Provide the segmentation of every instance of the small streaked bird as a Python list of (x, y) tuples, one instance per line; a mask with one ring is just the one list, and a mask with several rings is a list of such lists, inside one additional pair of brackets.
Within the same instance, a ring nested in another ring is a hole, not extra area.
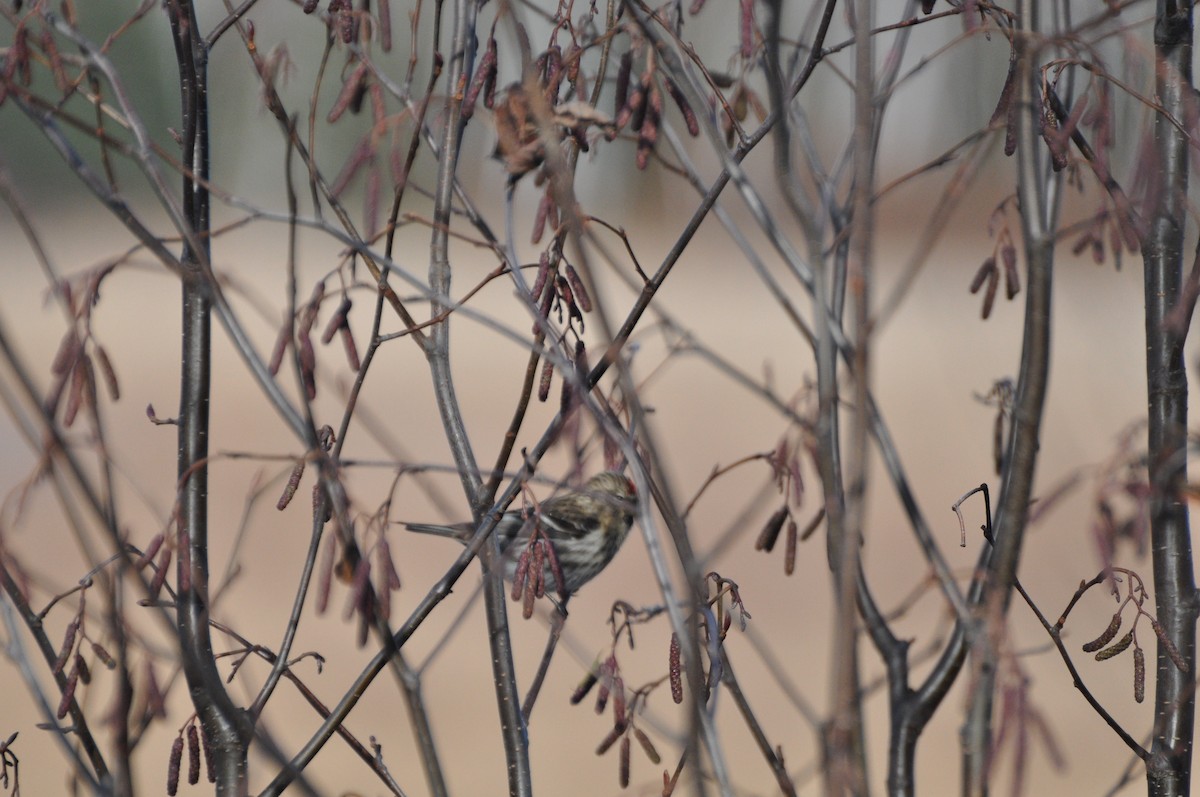
[[(501, 516), (494, 533), (498, 535), (505, 555), (505, 579), (511, 583), (515, 575), (520, 554), (527, 546), (536, 521), (544, 535), (552, 544), (565, 581), (565, 594), (572, 595), (605, 568), (620, 548), (630, 531), (637, 500), (636, 490), (629, 478), (615, 471), (605, 471), (594, 476), (579, 490), (562, 493), (541, 502), (538, 514), (530, 511), (525, 519), (520, 510), (510, 510)], [(467, 523), (448, 525), (410, 523), (405, 526), (412, 531), (452, 538), (465, 545), (474, 536), (476, 525)], [(557, 583), (548, 560), (543, 567), (546, 593), (557, 593)]]

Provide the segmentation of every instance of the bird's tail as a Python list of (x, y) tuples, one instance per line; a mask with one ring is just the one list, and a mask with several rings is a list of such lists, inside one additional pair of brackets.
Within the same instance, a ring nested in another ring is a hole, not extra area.
[(410, 531), (419, 533), (428, 534), (456, 539), (460, 540), (464, 538), (464, 534), (469, 533), (469, 529), (461, 525), (450, 525), (415, 523), (405, 523), (405, 528)]

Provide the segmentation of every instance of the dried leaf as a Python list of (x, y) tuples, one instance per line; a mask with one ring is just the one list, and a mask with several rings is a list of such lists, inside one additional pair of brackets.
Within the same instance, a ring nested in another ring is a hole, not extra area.
[(497, 46), (493, 35), (488, 40), (485, 51), (479, 62), (475, 75), (463, 97), (461, 117), (464, 122), (472, 117), (479, 96), (489, 79), (494, 83), (497, 66)]
[(106, 669), (111, 671), (116, 669), (117, 663), (114, 657), (98, 642), (92, 641), (90, 647), (93, 653), (97, 658), (104, 665)]
[(755, 30), (754, 13), (754, 0), (741, 0), (739, 20), (740, 38), (741, 45), (740, 54), (743, 59), (748, 60), (754, 56), (754, 34)]
[(1006, 77), (996, 106), (989, 122), (989, 126), (996, 123), (1000, 120), (1009, 118), (1011, 111), (1012, 100), (1015, 88), (1016, 67), (1017, 63), (1015, 49), (1010, 51), (1010, 58)]
[(647, 757), (653, 764), (657, 765), (661, 763), (661, 758), (653, 744), (647, 735), (639, 727), (634, 727), (632, 730), (639, 743)]
[(336, 122), (355, 102), (357, 97), (360, 102), (361, 97), (366, 87), (369, 71), (366, 62), (360, 62), (344, 83), (327, 117), (326, 121), (331, 124)]
[(522, 608), (522, 617), (527, 620), (532, 617), (535, 602), (537, 595), (537, 583), (538, 579), (534, 578), (533, 580), (526, 583)]
[[(209, 783), (216, 783), (216, 771), (215, 758), (212, 749), (209, 735), (201, 727), (201, 739), (206, 765), (206, 778)], [(381, 0), (381, 9), (385, 0)], [(320, 673), (320, 667), (318, 664), (318, 673)]]
[(1140, 703), (1144, 702), (1145, 694), (1145, 679), (1146, 671), (1144, 651), (1139, 647), (1134, 649), (1134, 696), (1135, 702)]
[(73, 667), (69, 673), (65, 684), (59, 705), (56, 712), (56, 718), (60, 720), (64, 719), (69, 712), (79, 680), (79, 668)]
[(198, 731), (195, 724), (190, 724), (187, 730), (187, 746), (189, 767), (188, 776), (188, 781), (189, 785), (196, 785), (199, 781), (201, 757)]
[(578, 705), (595, 686), (598, 681), (598, 676), (595, 665), (585, 675), (572, 694), (569, 701), (571, 705)]
[(1001, 249), (1005, 282), (1006, 299), (1011, 300), (1020, 292), (1020, 276), (1017, 268), (1015, 247), (1011, 243), (1007, 243)]
[(317, 393), (317, 389), (315, 377), (315, 352), (310, 336), (305, 332), (301, 331), (298, 336), (298, 349), (301, 380), (304, 386), (306, 395), (309, 401), (315, 400)]
[(1165, 631), (1157, 619), (1152, 617), (1151, 620), (1152, 629), (1158, 638), (1163, 650), (1177, 668), (1182, 672), (1187, 673), (1190, 669), (1188, 664), (1180, 654), (1175, 644), (1167, 635)]
[(807, 541), (817, 529), (825, 518), (825, 509), (822, 507), (799, 535), (799, 542)]
[(981, 318), (985, 320), (989, 317), (994, 304), (999, 278), (998, 270), (993, 267), (988, 273), (987, 285), (985, 290), (983, 304), (981, 310)]
[(681, 704), (683, 700), (683, 690), (681, 668), (681, 652), (679, 640), (676, 634), (672, 632), (669, 657), (669, 680), (672, 698), (674, 703)]
[(520, 600), (525, 590), (525, 585), (528, 575), (529, 565), (531, 556), (528, 547), (520, 553), (512, 582), (511, 591), (511, 599), (514, 601)]
[(623, 729), (614, 727), (604, 738), (598, 746), (596, 750), (596, 755), (603, 755), (618, 739), (622, 737)]
[(971, 294), (977, 293), (991, 274), (996, 268), (994, 256), (985, 259), (975, 274), (970, 284), (969, 289)]
[(686, 97), (676, 84), (668, 78), (663, 79), (668, 92), (683, 117), (686, 128), (691, 136), (695, 137), (699, 135), (700, 131), (698, 120), (695, 112), (690, 105)]
[(607, 661), (601, 666), (600, 675), (600, 686), (594, 708), (595, 713), (599, 715), (603, 714), (607, 705), (611, 692), (611, 680), (613, 673)]
[(280, 511), (284, 510), (290, 503), (294, 496), (297, 490), (305, 469), (306, 463), (305, 459), (300, 459), (296, 463), (292, 470), (283, 492), (277, 502), (276, 508)]
[(1133, 631), (1132, 629), (1115, 643), (1109, 647), (1096, 653), (1094, 658), (1098, 661), (1104, 661), (1113, 658), (1121, 653), (1130, 646), (1133, 640)]
[(788, 520), (785, 545), (784, 567), (785, 575), (791, 576), (795, 570), (795, 565), (798, 542), (798, 530), (797, 525), (794, 520)]
[(329, 534), (325, 544), (319, 569), (318, 586), (316, 600), (316, 611), (318, 615), (324, 614), (328, 606), (335, 565), (335, 555), (337, 543), (336, 535)]
[(1118, 612), (1112, 616), (1110, 623), (1100, 636), (1082, 646), (1082, 650), (1089, 653), (1098, 651), (1113, 640), (1120, 628), (1121, 622), (1121, 614)]
[(352, 370), (356, 372), (360, 370), (362, 366), (361, 362), (351, 329), (348, 324), (343, 326), (339, 331), (339, 335), (343, 342), (343, 347), (347, 358), (348, 364)]
[(779, 535), (788, 516), (788, 509), (786, 503), (770, 516), (759, 535), (755, 544), (755, 550), (768, 552), (772, 551)]
[(81, 682), (86, 685), (91, 682), (91, 672), (84, 658), (77, 651), (73, 659), (73, 665), (79, 672), (79, 677)]
[(115, 402), (119, 400), (120, 396), (120, 392), (118, 380), (111, 362), (103, 346), (96, 344), (94, 347), (94, 352), (111, 401)]
[(63, 641), (57, 658), (51, 671), (56, 675), (61, 673), (74, 648), (74, 644), (80, 625), (80, 619), (77, 615), (68, 625), (65, 631)]
[(592, 303), (588, 292), (585, 285), (574, 267), (568, 263), (566, 267), (566, 275), (567, 281), (570, 286), (576, 301), (583, 312), (591, 312), (592, 308)]
[(625, 727), (627, 720), (626, 714), (627, 706), (623, 680), (620, 676), (616, 676), (613, 680), (612, 692), (613, 696), (613, 719), (616, 726)]
[(544, 597), (545, 591), (545, 564), (546, 548), (547, 544), (545, 540), (539, 540), (533, 545), (532, 557), (530, 567), (530, 575), (534, 578), (535, 587), (534, 594), (537, 599)]
[(632, 66), (633, 51), (625, 51), (620, 58), (616, 77), (615, 92), (615, 104), (617, 127), (621, 125), (621, 118), (627, 104)]
[(330, 343), (337, 330), (344, 326), (348, 323), (348, 314), (352, 307), (352, 302), (349, 296), (344, 296), (338, 307), (331, 316), (321, 336), (321, 343), (326, 344)]
[(631, 749), (629, 736), (625, 735), (621, 740), (621, 745), (619, 751), (619, 782), (620, 788), (624, 789), (628, 787), (630, 781), (631, 759), (630, 749)]
[(178, 791), (179, 780), (184, 741), (182, 736), (178, 736), (173, 743), (169, 758), (167, 786), (167, 793), (170, 797), (174, 797)]

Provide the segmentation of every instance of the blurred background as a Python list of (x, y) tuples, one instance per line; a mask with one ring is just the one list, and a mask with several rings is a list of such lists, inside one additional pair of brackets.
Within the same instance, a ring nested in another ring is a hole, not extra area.
[[(995, 409), (981, 401), (997, 380), (1016, 377), (1024, 296), (1001, 300), (987, 321), (967, 287), (1006, 224), (1020, 233), (1012, 203), (1015, 164), (999, 153), (1002, 130), (982, 138), (977, 176), (924, 250), (927, 219), (961, 159), (901, 183), (879, 200), (876, 267), (878, 303), (912, 279), (876, 330), (872, 385), (923, 511), (964, 586), (980, 550), (981, 503), (967, 502), (967, 548), (950, 507), (964, 492), (986, 481), (996, 492), (992, 440)], [(654, 476), (681, 506), (692, 500), (714, 469), (768, 451), (794, 430), (777, 411), (698, 350), (712, 351), (803, 412), (811, 405), (812, 353), (727, 233), (710, 219), (691, 242), (632, 339), (628, 353), (663, 466)], [(91, 332), (107, 351), (120, 382), (120, 400), (101, 400), (123, 532), (140, 548), (169, 526), (176, 485), (176, 429), (146, 419), (173, 417), (179, 403), (179, 283), (85, 190), (26, 115), (10, 102), (0, 107), (0, 166), (58, 278), (78, 280), (115, 261), (92, 313)], [(1144, 448), (1145, 375), (1140, 258), (1127, 254), (1122, 268), (1071, 251), (1101, 199), (1089, 187), (1067, 190), (1055, 280), (1052, 373), (1037, 480), (1040, 496), (1078, 480), (1030, 530), (1019, 577), (1051, 619), (1102, 565), (1095, 542), (1096, 498), (1125, 450)], [(737, 582), (752, 619), (725, 643), (747, 698), (803, 794), (819, 793), (819, 734), (808, 718), (830, 710), (831, 584), (820, 532), (800, 546), (794, 575), (785, 576), (783, 556), (753, 550), (764, 521), (783, 502), (762, 460), (733, 469), (702, 493), (687, 521), (703, 566)], [(287, 510), (274, 507), (301, 446), (271, 408), (222, 329), (214, 330), (210, 510), (216, 617), (249, 640), (277, 648), (308, 546), (310, 472)], [(213, 262), (261, 357), (268, 358), (288, 305), (285, 154), (241, 42), (231, 32), (212, 51), (214, 227)], [(663, 688), (651, 692), (639, 721), (664, 758), (658, 766), (634, 749), (631, 786), (619, 789), (616, 750), (594, 754), (613, 721), (567, 699), (594, 660), (613, 649), (609, 609), (618, 598), (640, 608), (662, 604), (639, 530), (610, 567), (572, 601), (566, 632), (529, 725), (536, 793), (658, 795), (681, 750), (682, 715)], [(362, 518), (392, 498), (391, 520), (452, 521), (470, 517), (440, 424), (425, 358), (407, 337), (384, 343), (369, 374), (344, 448), (347, 490)], [(879, 185), (891, 186), (988, 122), (1004, 81), (1008, 48), (1002, 36), (967, 31), (953, 18), (914, 27), (884, 126)], [(476, 565), (404, 647), (410, 663), (419, 669), (451, 793), (502, 794), (506, 781)], [(1014, 602), (1012, 632), (1032, 700), (1060, 750), (1036, 734), (1029, 739), (1025, 793), (1108, 794), (1129, 764), (1130, 753), (1085, 704), (1030, 611)], [(452, 324), (452, 359), (457, 391), (479, 462), (490, 467), (511, 418), (528, 357), (529, 320), (506, 278), (487, 283)], [(24, 567), (36, 609), (81, 580), (91, 565), (39, 468), (39, 436), (30, 441), (10, 411), (0, 418), (0, 553)], [(660, 164), (634, 169), (634, 140), (623, 139), (582, 156), (576, 187), (585, 212), (624, 229), (643, 269), (656, 270), (699, 202), (694, 190)], [(863, 562), (883, 608), (904, 607), (896, 629), (913, 640), (916, 678), (926, 674), (929, 650), (949, 631), (948, 613), (879, 462), (872, 468)], [(0, 206), (0, 322), (43, 392), (52, 383), (50, 365), (68, 326), (52, 285), (10, 205)], [(110, 54), (157, 144), (170, 148), (179, 110), (166, 16), (156, 6), (125, 33)], [(24, 794), (64, 794), (64, 758), (11, 661), (15, 641), (5, 628), (0, 738), (15, 731)], [(334, 704), (376, 650), (357, 648), (344, 585), (335, 585), (327, 613), (305, 612), (295, 651), (317, 651), (325, 666), (302, 660), (294, 669), (324, 702)], [(1096, 588), (1073, 613), (1065, 637), (1090, 688), (1136, 739), (1150, 733), (1151, 707), (1134, 703), (1129, 656), (1097, 664), (1077, 648), (1105, 628), (1115, 606)], [(291, 57), (278, 83), (286, 103), (304, 119), (325, 43), (325, 27), (290, 4), (261, 4), (251, 12), (261, 54), (285, 42)], [(401, 694), (386, 673), (373, 683), (346, 723), (360, 740), (375, 739), (391, 773), (410, 795), (427, 794)], [(149, 661), (170, 690), (167, 718), (155, 724), (135, 753), (139, 791), (164, 789), (170, 744), (192, 712), (165, 627), (132, 609)], [(295, 263), (300, 301), (319, 279), (350, 286), (353, 337), (364, 351), (371, 328), (369, 273), (342, 268), (343, 246), (318, 229), (300, 229)], [(814, 144), (833, 170), (851, 130), (850, 56), (839, 52), (818, 73), (803, 102)], [(393, 597), (392, 622), (406, 618), (460, 552), (453, 542), (386, 530), (403, 588)], [(917, 778), (922, 795), (957, 792), (965, 672), (920, 741)], [(468, 129), (459, 173), (493, 230), (506, 230), (502, 166), (490, 157), (494, 135), (484, 111)], [(730, 700), (722, 694), (715, 709), (738, 794), (778, 794), (778, 787)], [(434, 160), (421, 152), (394, 258), (399, 270), (425, 279)], [(625, 256), (592, 264), (598, 305), (587, 319), (590, 350), (601, 352), (600, 313), (615, 328), (636, 299), (634, 267)], [(317, 106), (316, 160), (334, 175), (369, 126), (368, 119), (324, 125), (346, 56), (334, 51)], [(616, 646), (627, 687), (656, 682), (666, 674), (669, 626), (662, 616)], [(320, 794), (383, 794), (379, 781), (335, 738), (307, 772)], [(317, 421), (338, 427), (353, 374), (336, 341), (318, 349)], [(286, 683), (269, 706), (263, 725), (284, 751), (298, 750), (320, 721)], [(882, 774), (888, 720), (881, 665), (863, 639), (871, 772)], [(519, 682), (533, 676), (547, 633), (544, 609), (528, 622), (509, 604)], [(716, 7), (688, 19), (688, 39), (716, 64), (737, 50)], [(135, 210), (165, 237), (171, 228), (133, 165), (116, 157), (113, 178)], [(496, 256), (468, 239), (453, 244), (454, 295), (462, 296), (496, 267)], [(781, 208), (767, 141), (745, 163), (789, 237), (803, 239)], [(541, 191), (528, 178), (516, 188), (515, 243), (524, 263), (538, 259), (528, 236)], [(133, 13), (133, 3), (79, 4), (80, 28), (99, 41)], [(1137, 75), (1151, 39), (1136, 5), (1122, 27), (1123, 66)], [(558, 378), (548, 403), (532, 405), (517, 446), (533, 444), (558, 408)], [(729, 189), (721, 203), (759, 252), (771, 252), (744, 206)], [(268, 668), (252, 657), (230, 682), (234, 699), (250, 701)], [(1147, 115), (1131, 103), (1116, 128), (1126, 164)], [(392, 3), (397, 80), (408, 57), (407, 3)], [(807, 318), (809, 299), (777, 258), (763, 257)], [(577, 465), (564, 444), (542, 461), (542, 475), (563, 478)], [(67, 439), (91, 468), (99, 461), (87, 424), (76, 424)], [(820, 504), (820, 481), (805, 459), (806, 492), (797, 514), (810, 519)], [(102, 672), (84, 696), (97, 717), (113, 693)], [(698, 138), (686, 144), (709, 180), (717, 173), (710, 145)], [(59, 639), (73, 612), (70, 599), (45, 619), (51, 639)], [(1117, 550), (1117, 562), (1149, 576), (1149, 563), (1132, 545)], [(275, 765), (253, 752), (251, 789), (264, 787)], [(586, 474), (603, 467), (598, 444), (585, 421)], [(1011, 746), (996, 760), (998, 788), (1008, 789), (1014, 772)], [(223, 17), (219, 3), (199, 3), (206, 27)], [(299, 381), (286, 364), (278, 380), (294, 399)], [(362, 176), (343, 195), (361, 213)], [(76, 145), (96, 159), (95, 142), (72, 130)], [(423, 310), (417, 291), (395, 282), (415, 309)], [(237, 642), (217, 634), (217, 652), (235, 651)], [(243, 223), (251, 206), (277, 215)], [(0, 372), (11, 403), (14, 373)], [(796, 4), (795, 30), (811, 4)], [(879, 37), (880, 61), (894, 37)], [(847, 36), (840, 18), (829, 41)]]

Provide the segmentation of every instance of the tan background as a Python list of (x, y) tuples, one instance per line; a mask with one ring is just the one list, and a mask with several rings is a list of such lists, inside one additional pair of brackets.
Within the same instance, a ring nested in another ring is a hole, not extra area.
[[(875, 352), (875, 388), (920, 502), (950, 562), (965, 575), (977, 556), (979, 539), (960, 550), (950, 503), (991, 474), (991, 412), (972, 397), (1017, 370), (1023, 294), (984, 323), (965, 286), (994, 243), (986, 235), (987, 217), (1012, 184), (1011, 164), (1001, 162), (957, 213), (904, 304), (879, 336)], [(828, 708), (829, 580), (819, 536), (803, 546), (795, 576), (783, 577), (781, 556), (753, 552), (754, 536), (777, 499), (761, 497), (767, 468), (756, 463), (720, 482), (699, 503), (688, 526), (699, 552), (707, 552), (730, 532), (729, 544), (704, 565), (738, 581), (753, 617), (748, 634), (732, 633), (728, 649), (749, 699), (805, 794), (816, 794), (817, 738), (760, 662), (759, 645), (778, 661), (792, 689), (822, 713)], [(260, 455), (251, 461), (218, 456), (212, 470), (213, 565), (224, 573), (254, 479), (276, 480), (252, 510), (235, 577), (215, 613), (254, 641), (277, 648), (308, 538), (307, 477), (294, 505), (280, 514), (272, 506), (289, 465), (267, 458), (300, 453), (217, 330), (212, 451)], [(1064, 250), (1056, 276), (1053, 369), (1038, 483), (1044, 492), (1073, 471), (1103, 463), (1144, 405), (1140, 269), (1135, 259), (1121, 271), (1071, 259)], [(144, 545), (169, 516), (175, 481), (175, 429), (148, 424), (145, 405), (172, 416), (178, 401), (178, 285), (141, 255), (107, 281), (94, 325), (121, 377), (123, 398), (104, 407), (121, 481), (120, 500), (130, 541)], [(607, 648), (607, 609), (615, 598), (650, 606), (659, 600), (639, 532), (605, 573), (572, 603), (567, 646), (556, 659), (530, 727), (536, 793), (596, 795), (618, 794), (615, 750), (600, 758), (592, 753), (612, 721), (566, 699), (594, 655)], [(663, 367), (664, 343), (647, 321), (634, 366), (648, 381), (642, 393), (666, 464), (660, 477), (684, 504), (714, 467), (773, 447), (786, 426), (770, 409), (694, 356), (678, 355)], [(812, 376), (811, 357), (725, 235), (713, 225), (692, 244), (659, 299), (703, 341), (788, 397)], [(417, 664), (456, 626), (457, 630), (425, 674), (425, 691), (453, 794), (501, 795), (506, 781), (480, 603), (457, 619), (479, 579), (474, 567), (405, 649)], [(1102, 794), (1115, 782), (1130, 756), (1086, 706), (1026, 610), (1017, 604), (1013, 624), (1035, 701), (1063, 748), (1069, 769), (1054, 772), (1040, 740), (1030, 742), (1029, 793)], [(15, 499), (36, 460), (7, 419), (0, 421), (3, 543), (36, 576), (36, 605), (75, 582), (86, 569), (43, 484), (18, 514)], [(629, 171), (630, 144), (606, 153), (581, 182), (588, 210), (628, 226), (642, 263), (654, 267), (679, 230), (693, 197), (682, 187)], [(460, 400), (481, 462), (490, 463), (511, 413), (526, 352), (464, 319), (454, 329), (454, 366)], [(32, 180), (27, 162), (10, 162), (52, 257), (64, 274), (95, 266), (131, 245), (109, 217), (88, 209), (87, 197), (56, 204), (54, 194), (72, 187), (44, 149), (34, 149), (48, 176)], [(382, 350), (362, 399), (414, 463), (448, 464), (423, 359), (410, 342), (396, 340)], [(1046, 614), (1057, 617), (1076, 585), (1100, 568), (1090, 532), (1092, 481), (1086, 479), (1029, 537), (1021, 577)], [(64, 324), (9, 212), (0, 219), (5, 288), (0, 297), (2, 321), (43, 386)], [(286, 259), (281, 227), (261, 224), (217, 240), (213, 259), (259, 302), (234, 296), (265, 357), (278, 325)], [(876, 462), (864, 558), (882, 605), (894, 606), (926, 572), (894, 496)], [(63, 764), (10, 664), (0, 661), (0, 737), (19, 729), (22, 785), (27, 796), (64, 793)], [(379, 677), (347, 723), (360, 739), (377, 738), (391, 772), (410, 795), (425, 794), (401, 700), (387, 675)], [(353, 648), (353, 631), (340, 621), (346, 589), (336, 587), (328, 617), (306, 615), (296, 651), (317, 650), (327, 659), (322, 675), (307, 661), (297, 669), (324, 701), (335, 702), (372, 652)], [(962, 677), (920, 743), (918, 774), (921, 794), (956, 793)], [(458, 551), (451, 543), (394, 533), (390, 535), (404, 587), (395, 600), (394, 617), (406, 617)], [(933, 202), (935, 179), (894, 196), (882, 207), (877, 269), (889, 285), (916, 242), (915, 211)], [(274, 159), (237, 146), (218, 125), (216, 174), (256, 201), (283, 208)], [(773, 781), (726, 695), (716, 709), (733, 779), (740, 794), (774, 794)], [(1107, 707), (1140, 739), (1149, 731), (1150, 707), (1132, 703), (1130, 661), (1084, 662), (1080, 669)], [(170, 740), (191, 712), (177, 683), (168, 717), (136, 753), (139, 784), (146, 794), (162, 789)], [(341, 743), (332, 741), (310, 770), (321, 793), (383, 793)], [(665, 673), (667, 626), (662, 618), (637, 632), (635, 650), (618, 649), (627, 685), (646, 684)], [(318, 723), (285, 684), (268, 712), (267, 727), (285, 749), (295, 750)], [(669, 766), (676, 759), (679, 713), (660, 689), (642, 718)], [(941, 598), (928, 594), (897, 627), (920, 648), (945, 621)], [(389, 468), (363, 466), (351, 470), (349, 490), (363, 512), (376, 508), (391, 481)], [(1103, 629), (1112, 608), (1096, 590), (1067, 627), (1071, 651)], [(302, 294), (336, 263), (337, 250), (311, 232), (301, 239)], [(543, 646), (544, 626), (512, 616), (519, 675), (526, 683)], [(472, 305), (504, 319), (524, 335), (528, 328), (502, 280), (487, 288)], [(869, 700), (873, 788), (880, 789), (887, 721), (884, 698), (876, 691)], [(455, 290), (465, 290), (495, 265), (475, 248), (455, 249)], [(415, 483), (405, 479), (397, 494), (395, 518), (435, 519), (438, 513)], [(400, 265), (424, 274), (428, 233), (416, 225), (404, 234)], [(607, 269), (597, 269), (607, 311), (619, 321), (633, 297)], [(917, 116), (958, 80), (951, 71), (903, 98)], [(632, 794), (656, 794), (662, 774), (634, 750)], [(345, 456), (378, 462), (385, 449), (356, 425)], [(469, 160), (463, 173), (493, 191), (501, 178), (494, 162)], [(348, 371), (336, 344), (319, 352), (322, 375), (345, 381)], [(248, 94), (235, 96), (256, 133), (273, 142), (271, 127)], [(337, 425), (342, 404), (328, 381), (317, 406), (320, 421)], [(433, 476), (459, 520), (466, 515), (455, 476)], [(900, 174), (920, 162), (920, 153), (898, 148), (885, 163), (887, 174)], [(367, 340), (370, 300), (360, 291), (353, 318), (360, 350)], [(248, 664), (231, 689), (246, 700), (266, 669)], [(526, 425), (526, 445), (541, 431), (552, 407), (536, 407)], [(91, 704), (107, 704), (110, 681), (102, 674), (87, 695)], [(532, 188), (524, 187), (518, 238), (527, 236)], [(271, 766), (255, 760), (251, 788), (264, 786)], [(817, 481), (810, 469), (805, 513), (815, 512)], [(52, 637), (64, 628), (68, 613), (56, 610), (48, 620)], [(1121, 550), (1121, 561), (1149, 576), (1148, 564)], [(986, 97), (968, 115), (975, 125), (988, 113)], [(867, 677), (883, 672), (865, 645)], [(730, 524), (755, 502), (759, 511), (730, 531)], [(9, 131), (23, 123), (5, 108), (0, 119)], [(751, 224), (730, 194), (729, 204), (745, 230)], [(621, 183), (592, 176), (620, 166)], [(502, 229), (502, 208), (485, 208), (496, 229)], [(546, 472), (561, 474), (565, 458), (550, 457)], [(769, 186), (766, 158), (750, 167)], [(998, 783), (1008, 784), (1011, 759), (1005, 757)], [(793, 300), (807, 308), (798, 286), (788, 281)], [(1071, 211), (1076, 217), (1094, 208), (1088, 199)], [(77, 427), (73, 440), (86, 449), (86, 434)], [(171, 645), (156, 629), (160, 654)], [(490, 146), (481, 131), (471, 145)]]

